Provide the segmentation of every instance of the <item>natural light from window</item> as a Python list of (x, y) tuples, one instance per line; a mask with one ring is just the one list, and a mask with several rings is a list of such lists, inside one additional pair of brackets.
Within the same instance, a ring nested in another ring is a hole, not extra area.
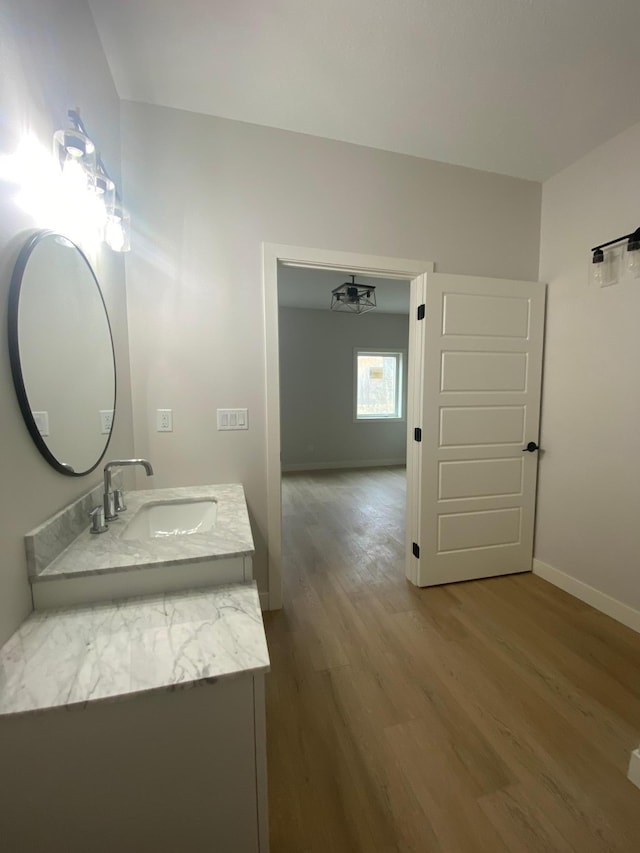
[(356, 383), (355, 420), (379, 420), (400, 419), (402, 415), (401, 405), (402, 395), (402, 364), (403, 356), (402, 352), (355, 350), (355, 375)]

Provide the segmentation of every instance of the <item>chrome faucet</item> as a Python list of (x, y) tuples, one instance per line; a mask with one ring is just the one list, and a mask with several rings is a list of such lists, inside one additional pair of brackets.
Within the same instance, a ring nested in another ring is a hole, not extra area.
[(118, 517), (118, 512), (126, 509), (123, 492), (120, 488), (113, 491), (111, 477), (113, 468), (119, 467), (139, 465), (145, 469), (147, 476), (153, 475), (154, 471), (151, 463), (144, 459), (129, 459), (125, 460), (114, 460), (107, 463), (104, 468), (104, 494), (103, 498), (104, 508), (104, 516), (106, 521), (112, 521)]

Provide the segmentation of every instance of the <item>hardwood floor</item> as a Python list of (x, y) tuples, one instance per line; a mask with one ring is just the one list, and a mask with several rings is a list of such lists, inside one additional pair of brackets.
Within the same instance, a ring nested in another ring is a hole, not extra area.
[(630, 751), (640, 745), (640, 636), (529, 573), (422, 590), (405, 581), (403, 560), (404, 472), (401, 468), (286, 475), (283, 479), (285, 603), (283, 611), (264, 614), (273, 669), (267, 680), (268, 767), (272, 853), (428, 853), (516, 853), (520, 851), (631, 852), (640, 850), (640, 791), (625, 778)]

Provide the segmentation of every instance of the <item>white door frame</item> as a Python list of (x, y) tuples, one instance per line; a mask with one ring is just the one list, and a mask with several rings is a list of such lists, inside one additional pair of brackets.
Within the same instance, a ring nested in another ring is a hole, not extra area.
[[(266, 394), (267, 479), (269, 594), (269, 610), (282, 608), (282, 539), (280, 402), (279, 379), (278, 283), (278, 263), (302, 267), (330, 270), (395, 279), (410, 279), (414, 304), (417, 277), (434, 269), (432, 262), (277, 244), (263, 243), (263, 280), (265, 331)], [(407, 429), (411, 429), (413, 410), (412, 396), (410, 392), (407, 407)], [(413, 362), (410, 341), (408, 377), (409, 389), (413, 387)]]

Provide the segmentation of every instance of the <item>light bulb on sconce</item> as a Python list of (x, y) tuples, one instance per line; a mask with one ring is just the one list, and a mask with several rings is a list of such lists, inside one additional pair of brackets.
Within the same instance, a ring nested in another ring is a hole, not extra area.
[(635, 278), (640, 278), (640, 228), (638, 228), (629, 238), (627, 246), (627, 268)]
[(75, 129), (68, 129), (66, 130), (59, 130), (54, 133), (54, 150), (61, 168), (68, 159), (74, 160), (95, 169), (95, 145), (86, 135)]
[(601, 287), (603, 286), (605, 279), (605, 264), (604, 253), (601, 248), (593, 251), (592, 266), (592, 275), (594, 284)]
[(127, 252), (131, 249), (130, 240), (130, 216), (121, 205), (116, 203), (113, 212), (107, 216), (107, 221), (105, 229), (105, 241), (110, 248), (114, 251), (121, 252)]
[(635, 278), (640, 279), (640, 251), (637, 250), (630, 254), (627, 265), (630, 272)]
[(115, 207), (116, 199), (115, 184), (111, 179), (101, 173), (94, 176), (94, 189), (97, 208), (98, 226), (101, 231), (101, 236), (103, 240), (106, 238), (106, 230), (109, 219), (113, 214)]
[(84, 134), (77, 130), (57, 130), (53, 136), (54, 155), (61, 168), (64, 183), (72, 191), (83, 191), (89, 189), (93, 181), (96, 170), (96, 153), (94, 143)]
[(94, 180), (94, 187), (96, 195), (100, 198), (104, 205), (107, 216), (113, 214), (115, 206), (115, 184), (111, 179), (101, 174), (97, 174)]

